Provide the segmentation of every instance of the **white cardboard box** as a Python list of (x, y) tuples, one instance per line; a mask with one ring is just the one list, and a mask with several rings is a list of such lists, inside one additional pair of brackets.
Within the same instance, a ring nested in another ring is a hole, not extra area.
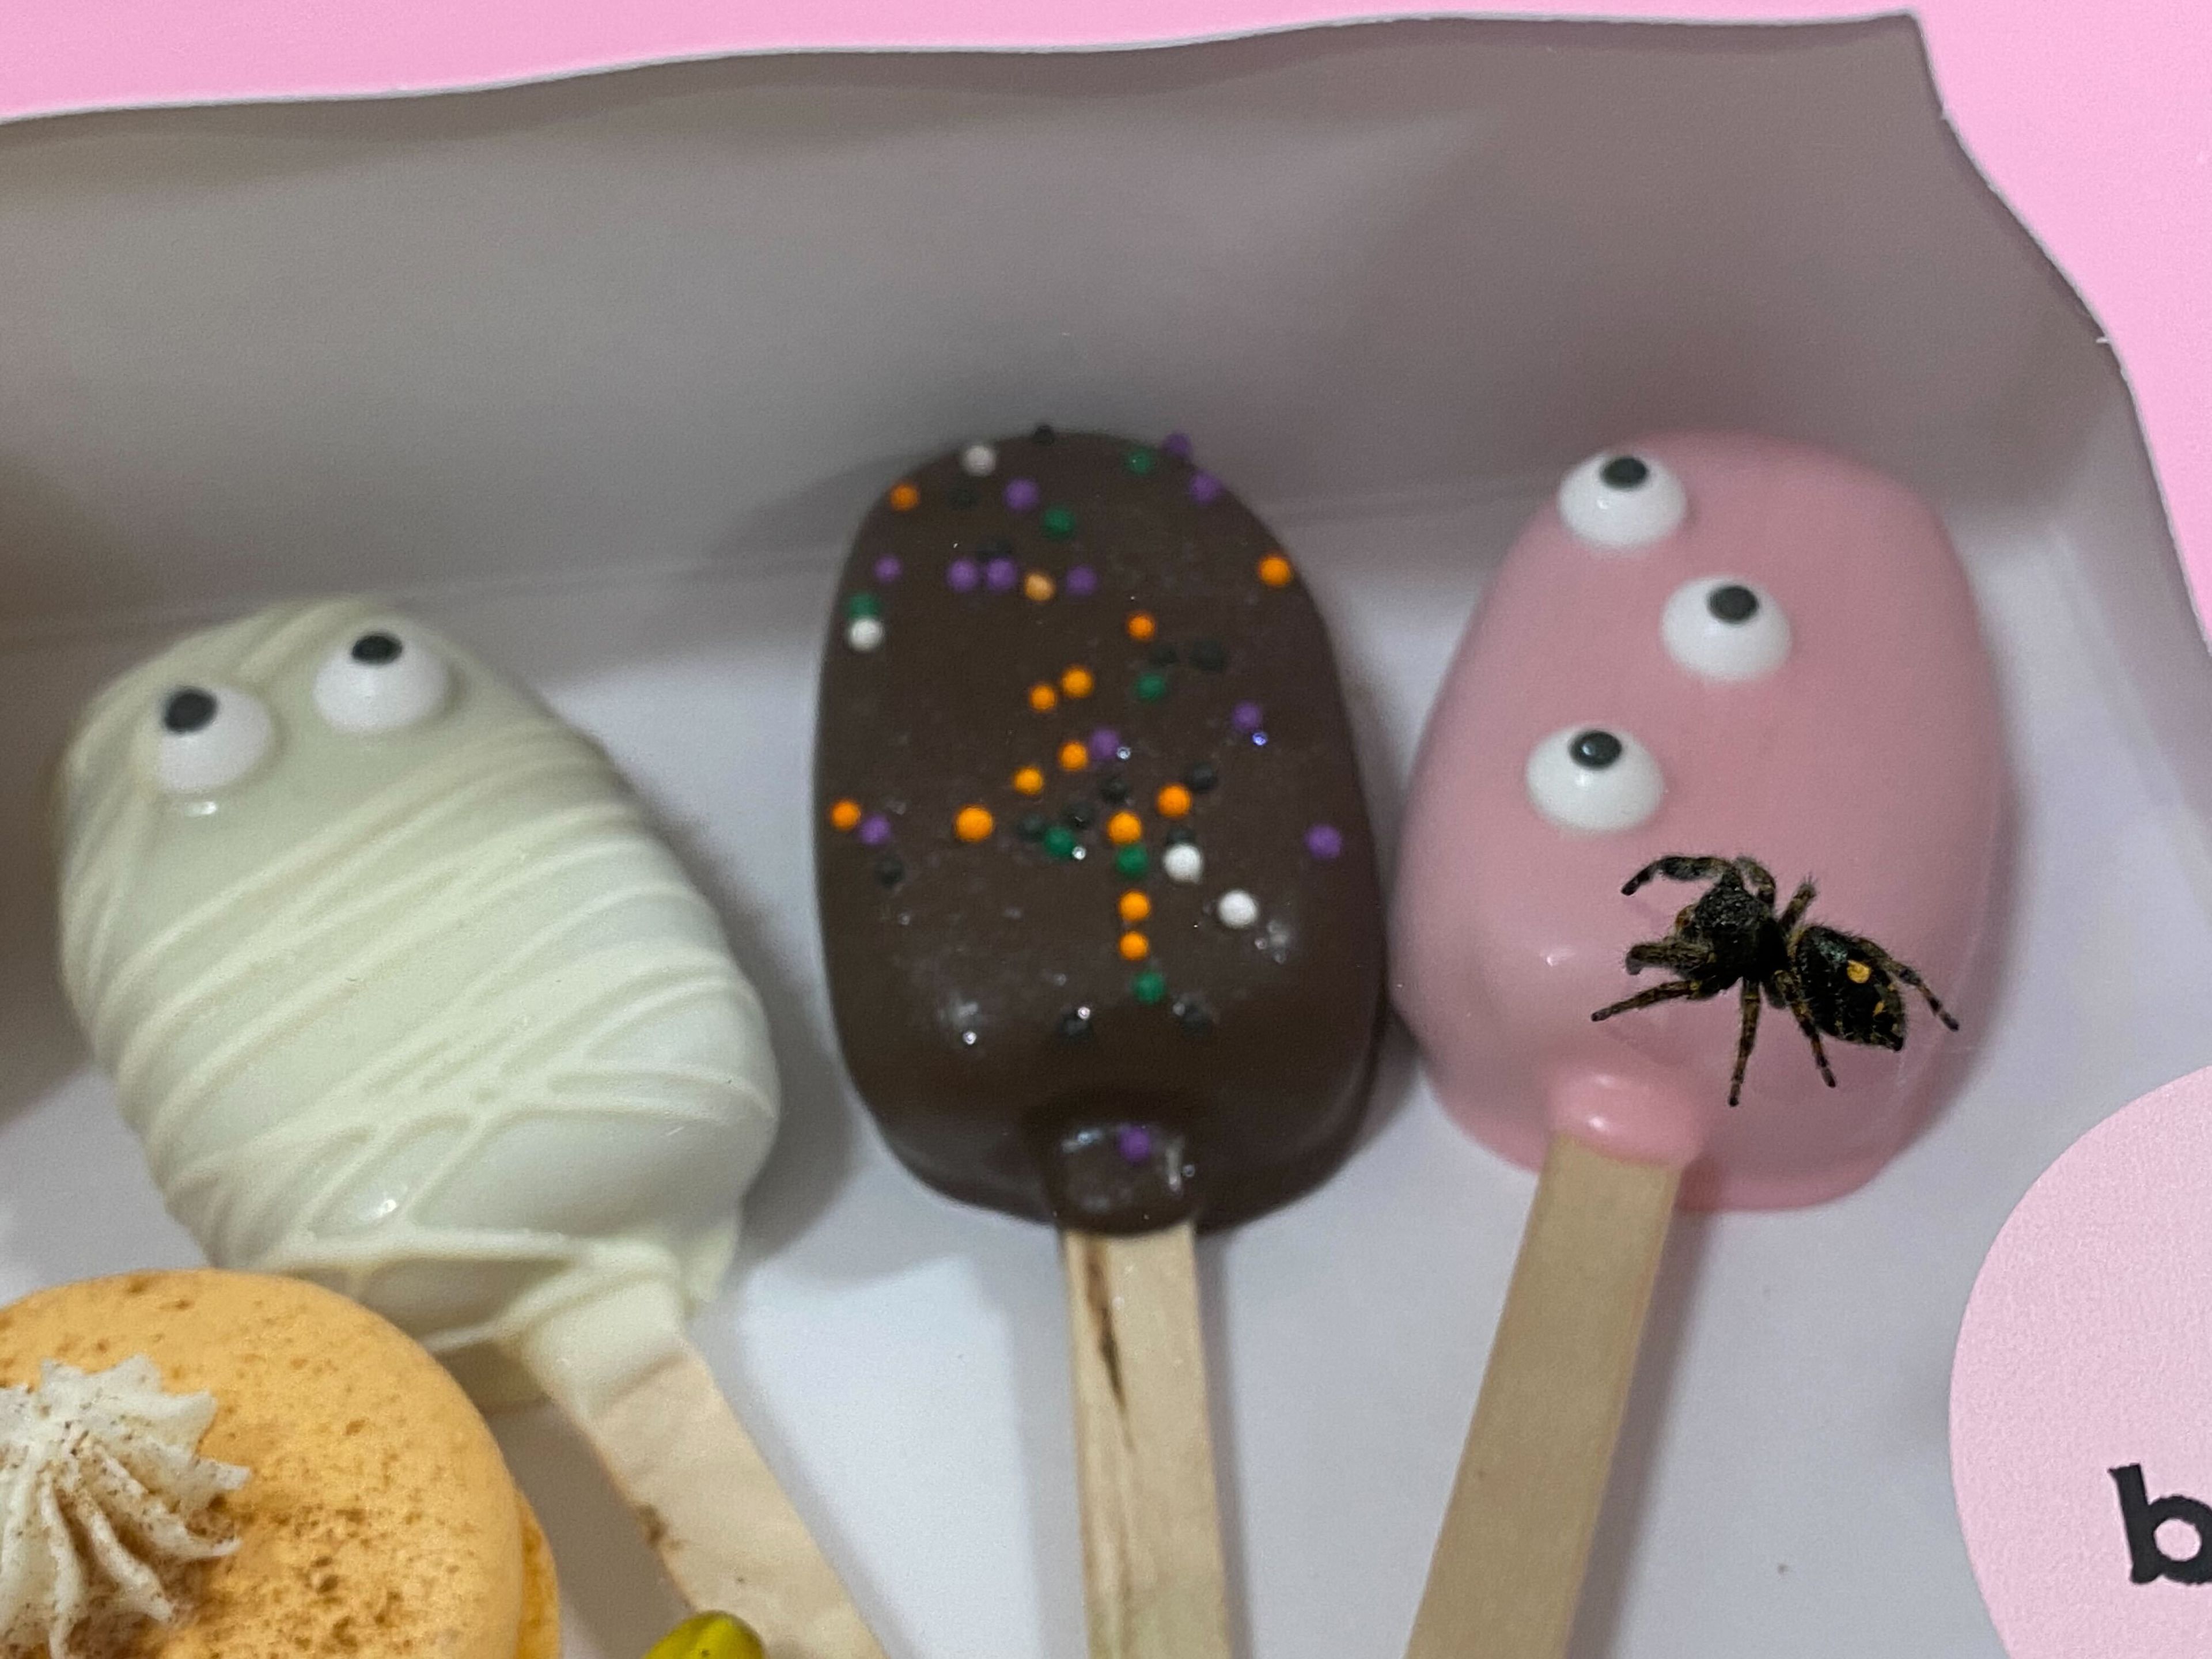
[[(1012, 1659), (1084, 1651), (1060, 1279), (1043, 1231), (938, 1200), (893, 1164), (842, 1082), (821, 988), (807, 853), (813, 663), (842, 541), (869, 498), (916, 455), (1033, 422), (1195, 435), (1206, 462), (1273, 518), (1333, 617), (1387, 835), (1426, 704), (1487, 571), (1561, 470), (1603, 442), (1675, 423), (1765, 428), (1857, 452), (1930, 492), (1955, 528), (2002, 669), (2022, 803), (2015, 926), (1966, 1088), (1925, 1137), (1863, 1192), (1809, 1212), (1686, 1218), (1671, 1247), (1575, 1653), (1645, 1659), (1996, 1659), (1951, 1510), (1944, 1425), (1950, 1343), (1976, 1264), (2018, 1194), (2076, 1133), (2149, 1085), (2212, 1060), (2209, 672), (2118, 375), (2080, 307), (1966, 164), (1942, 120), (1909, 23), (1779, 30), (1461, 22), (1346, 27), (1134, 53), (746, 58), (428, 100), (100, 114), (0, 130), (0, 1291), (198, 1255), (161, 1206), (64, 1010), (53, 970), (42, 776), (81, 698), (181, 626), (281, 595), (363, 586), (397, 592), (544, 690), (633, 771), (717, 896), (780, 1031), (788, 1126), (750, 1207), (748, 1253), (699, 1332), (721, 1376), (897, 1656)], [(1531, 1187), (1444, 1121), (1395, 1033), (1362, 1149), (1322, 1193), (1202, 1249), (1232, 1567), (1252, 1659), (1395, 1655), (1409, 1626)], [(501, 1433), (562, 1555), (574, 1659), (632, 1659), (673, 1614), (626, 1517), (556, 1425), (526, 1415)]]

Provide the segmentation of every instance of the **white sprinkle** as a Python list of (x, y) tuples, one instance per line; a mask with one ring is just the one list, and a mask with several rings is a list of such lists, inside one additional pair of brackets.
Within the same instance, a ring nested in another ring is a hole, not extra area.
[(982, 477), (994, 472), (999, 459), (994, 447), (989, 444), (978, 442), (967, 447), (962, 453), (959, 461), (963, 471), (971, 477)]
[(1260, 912), (1257, 902), (1249, 891), (1239, 888), (1224, 892), (1215, 901), (1214, 910), (1218, 921), (1228, 928), (1241, 930), (1251, 927), (1258, 919)]
[(845, 636), (848, 645), (854, 650), (865, 653), (875, 651), (883, 642), (885, 636), (884, 626), (879, 618), (870, 617), (861, 617), (850, 621)]
[(1184, 842), (1170, 846), (1164, 854), (1162, 867), (1170, 878), (1180, 883), (1194, 884), (1202, 878), (1205, 861), (1199, 849), (1194, 844)]

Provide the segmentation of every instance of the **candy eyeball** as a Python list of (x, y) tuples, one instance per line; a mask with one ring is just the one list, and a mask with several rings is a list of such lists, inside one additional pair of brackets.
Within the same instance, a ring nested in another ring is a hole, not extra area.
[(202, 797), (222, 789), (252, 773), (275, 746), (275, 726), (266, 707), (252, 695), (226, 686), (198, 684), (173, 688), (155, 707), (155, 781), (165, 794)]
[(1733, 682), (1758, 678), (1777, 669), (1790, 654), (1792, 635), (1787, 616), (1769, 593), (1752, 584), (1731, 576), (1698, 578), (1679, 587), (1666, 602), (1662, 617), (1662, 640), (1670, 656), (1684, 669), (1708, 679)]
[(1613, 833), (1633, 828), (1650, 819), (1664, 798), (1665, 781), (1656, 759), (1633, 736), (1618, 727), (1577, 724), (1550, 732), (1534, 747), (1527, 763), (1524, 779), (1530, 800), (1544, 817), (1564, 829), (1590, 833)]
[(1587, 459), (1568, 474), (1558, 490), (1557, 501), (1561, 516), (1570, 531), (1583, 544), (1605, 551), (1627, 551), (1659, 541), (1673, 532), (1686, 516), (1687, 499), (1680, 480), (1662, 464), (1646, 456), (1605, 451)]
[(360, 630), (331, 652), (316, 672), (313, 688), (313, 702), (328, 724), (342, 732), (362, 734), (391, 732), (416, 725), (436, 714), (449, 696), (451, 673), (443, 658), (411, 630), (397, 624), (378, 624)]

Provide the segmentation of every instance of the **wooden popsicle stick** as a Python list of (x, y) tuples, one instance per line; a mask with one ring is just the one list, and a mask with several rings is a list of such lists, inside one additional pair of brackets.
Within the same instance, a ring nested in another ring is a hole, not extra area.
[(1153, 1233), (1124, 1237), (1069, 1231), (1061, 1235), (1070, 1319), (1090, 1659), (1229, 1659), (1230, 1642), (1226, 1584), (1200, 1324), (1192, 1228), (1187, 1224)]
[(1550, 1144), (1407, 1652), (1408, 1659), (1559, 1659), (1567, 1648), (1680, 1171), (1613, 1159), (1561, 1134)]
[(883, 1650), (726, 1401), (702, 1358), (686, 1344), (602, 1402), (557, 1397), (636, 1515), (679, 1593), (695, 1610), (737, 1612), (758, 1632), (773, 1659), (884, 1659)]

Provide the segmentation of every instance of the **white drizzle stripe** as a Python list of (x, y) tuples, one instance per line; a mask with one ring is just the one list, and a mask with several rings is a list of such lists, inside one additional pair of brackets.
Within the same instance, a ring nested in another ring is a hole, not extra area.
[[(188, 641), (102, 695), (81, 725), (64, 767), (63, 940), (70, 994), (117, 1083), (172, 1209), (221, 1264), (307, 1274), (361, 1296), (441, 1352), (516, 1341), (547, 1313), (636, 1283), (662, 1283), (694, 1302), (727, 1262), (738, 1199), (766, 1152), (777, 1108), (761, 1003), (728, 957), (717, 922), (597, 748), (462, 653), (436, 641), (455, 678), (446, 709), (418, 727), (365, 738), (334, 732), (311, 713), (307, 684), (324, 659), (384, 608), (343, 602), (297, 608)], [(278, 751), (250, 783), (195, 817), (156, 795), (141, 763), (159, 697), (173, 684), (204, 678), (259, 696), (280, 725)]]

